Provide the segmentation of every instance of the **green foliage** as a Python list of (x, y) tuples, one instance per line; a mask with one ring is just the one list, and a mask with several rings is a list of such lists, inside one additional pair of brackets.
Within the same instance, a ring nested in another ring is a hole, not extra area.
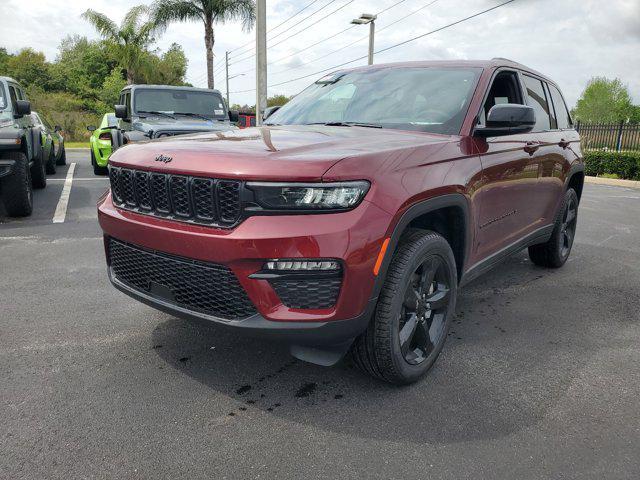
[(24, 48), (15, 55), (5, 55), (4, 64), (5, 72), (0, 72), (0, 74), (5, 74), (12, 77), (22, 84), (37, 84), (45, 88), (51, 86), (51, 78), (50, 67), (45, 58), (43, 53), (37, 52), (30, 48)]
[(159, 56), (153, 55), (150, 61), (152, 67), (146, 76), (147, 83), (156, 84), (183, 85), (187, 69), (188, 61), (182, 47), (174, 42), (166, 52)]
[(275, 106), (282, 106), (286, 104), (292, 97), (287, 97), (286, 95), (278, 94), (280, 95), (275, 95), (267, 98), (267, 105), (268, 107)]
[(591, 176), (597, 176), (610, 175), (616, 175), (621, 179), (640, 180), (640, 152), (618, 152), (596, 151), (585, 152), (584, 158), (585, 162), (585, 174)]
[(603, 77), (596, 77), (591, 79), (577, 103), (576, 108), (572, 111), (574, 118), (582, 122), (595, 123), (614, 123), (627, 120), (639, 114), (637, 108), (633, 106), (627, 87), (618, 79), (610, 80)]
[(124, 79), (122, 69), (119, 67), (115, 67), (104, 79), (100, 93), (100, 101), (108, 107), (107, 110), (111, 111), (113, 105), (117, 103), (119, 99), (120, 92), (126, 85), (126, 80)]

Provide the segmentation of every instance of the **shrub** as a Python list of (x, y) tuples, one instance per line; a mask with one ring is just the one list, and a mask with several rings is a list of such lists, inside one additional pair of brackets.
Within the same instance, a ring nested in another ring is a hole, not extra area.
[(585, 167), (585, 173), (590, 176), (609, 175), (616, 175), (621, 179), (640, 180), (640, 152), (622, 152), (600, 151), (590, 151), (584, 153)]

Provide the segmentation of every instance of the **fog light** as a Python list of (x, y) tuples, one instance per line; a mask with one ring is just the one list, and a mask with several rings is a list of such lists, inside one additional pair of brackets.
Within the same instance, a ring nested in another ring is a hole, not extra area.
[(298, 260), (276, 259), (265, 262), (264, 270), (279, 271), (339, 271), (341, 268), (340, 261), (333, 259), (308, 259)]

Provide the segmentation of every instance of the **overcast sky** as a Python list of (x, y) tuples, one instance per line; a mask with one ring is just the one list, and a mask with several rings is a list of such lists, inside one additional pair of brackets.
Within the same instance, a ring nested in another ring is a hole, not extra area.
[[(516, 0), (510, 4), (478, 17), (375, 56), (376, 63), (412, 60), (508, 58), (521, 62), (546, 74), (559, 83), (570, 105), (574, 105), (587, 82), (593, 76), (618, 77), (628, 86), (635, 102), (640, 104), (640, 0)], [(314, 80), (315, 76), (275, 86), (280, 83), (318, 72), (344, 62), (366, 55), (368, 26), (356, 26), (341, 34), (360, 13), (377, 13), (395, 4), (399, 0), (317, 0), (296, 17), (275, 29), (278, 25), (309, 4), (313, 0), (267, 0), (269, 40), (269, 95), (280, 93), (290, 95), (298, 92)], [(151, 1), (104, 0), (0, 0), (0, 46), (15, 52), (26, 45), (43, 52), (50, 61), (55, 59), (60, 41), (67, 35), (77, 34), (97, 39), (96, 32), (79, 16), (88, 6), (106, 14), (119, 22), (130, 7)], [(434, 0), (406, 0), (379, 15), (377, 22), (376, 50), (398, 43), (499, 4), (505, 0), (440, 0), (386, 29), (388, 25), (432, 2)], [(255, 58), (251, 57), (254, 32), (243, 32), (239, 24), (216, 25), (216, 68), (221, 65), (226, 51), (232, 51), (230, 75), (245, 74), (231, 79), (231, 93), (255, 88)], [(178, 23), (171, 26), (156, 44), (162, 51), (175, 41), (182, 45), (189, 60), (188, 81), (198, 86), (206, 86), (206, 76), (203, 26), (198, 23)], [(255, 91), (231, 94), (231, 103), (255, 104)], [(220, 67), (215, 86), (224, 92), (224, 72)], [(318, 58), (356, 41), (353, 45), (334, 54)], [(349, 64), (354, 66), (366, 64), (365, 59)], [(302, 52), (298, 51), (320, 41), (317, 45)], [(335, 11), (332, 15), (320, 21), (322, 17)]]

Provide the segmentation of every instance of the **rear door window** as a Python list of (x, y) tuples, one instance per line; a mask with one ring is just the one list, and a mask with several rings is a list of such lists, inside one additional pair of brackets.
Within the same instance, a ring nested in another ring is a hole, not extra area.
[(527, 104), (533, 108), (534, 108), (536, 116), (536, 124), (533, 131), (545, 131), (551, 129), (550, 107), (542, 81), (538, 79), (525, 74), (523, 77), (527, 92)]
[(555, 110), (558, 126), (559, 129), (566, 129), (571, 127), (571, 119), (567, 108), (563, 98), (559, 90), (553, 85), (549, 85), (551, 96)]

